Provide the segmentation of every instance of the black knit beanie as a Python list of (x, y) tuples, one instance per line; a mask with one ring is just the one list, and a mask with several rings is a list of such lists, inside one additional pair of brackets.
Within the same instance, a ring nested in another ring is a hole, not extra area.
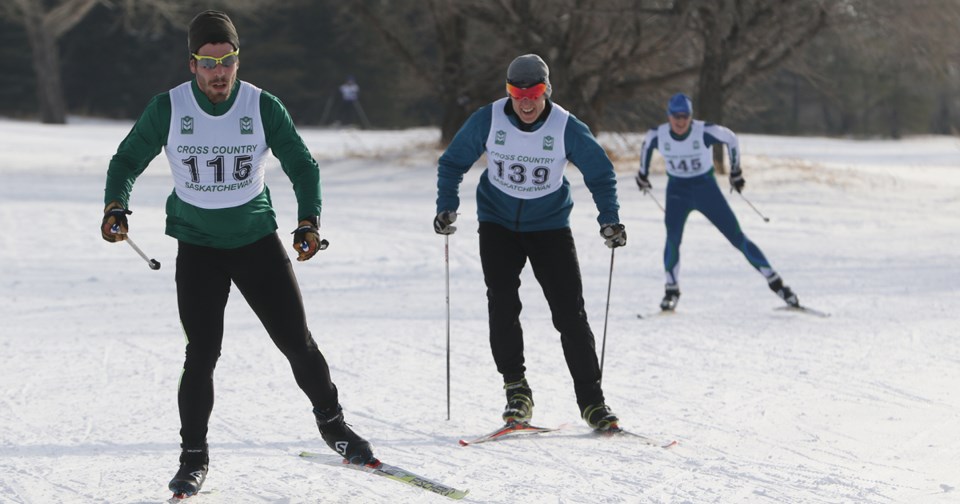
[(207, 10), (197, 15), (190, 23), (188, 29), (188, 48), (191, 54), (195, 54), (204, 45), (210, 43), (230, 43), (236, 51), (239, 47), (239, 41), (236, 29), (226, 13), (212, 10)]

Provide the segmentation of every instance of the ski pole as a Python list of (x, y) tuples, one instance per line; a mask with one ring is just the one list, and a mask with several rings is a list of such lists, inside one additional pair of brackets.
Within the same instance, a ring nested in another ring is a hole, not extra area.
[(665, 209), (660, 203), (657, 199), (652, 193), (651, 191), (645, 191), (644, 190), (645, 194), (649, 195), (660, 209), (665, 213)]
[[(146, 261), (151, 270), (159, 270), (161, 266), (160, 262), (148, 257), (133, 241), (127, 233), (124, 240), (135, 250), (138, 255)], [(119, 229), (119, 225), (115, 224), (110, 228), (113, 233), (118, 233)]]
[(762, 214), (749, 200), (745, 198), (742, 193), (738, 191), (738, 193), (746, 202), (759, 216), (763, 218), (764, 222), (768, 222), (771, 220), (770, 219)]
[(148, 258), (142, 250), (133, 242), (128, 234), (124, 241), (126, 241), (147, 263), (151, 270), (159, 270), (161, 266), (159, 262), (152, 258)]
[(608, 288), (603, 332), (601, 356), (600, 361), (600, 375), (601, 373), (600, 381), (602, 382), (604, 360), (607, 331), (607, 326), (610, 304), (610, 298), (612, 283), (612, 276), (613, 272), (615, 248), (611, 248), (610, 271), (609, 270)]
[(450, 312), (450, 284), (449, 261), (449, 235), (445, 235), (445, 263), (446, 297), (446, 375), (447, 409), (447, 420), (449, 421), (451, 417), (450, 413), (451, 409), (450, 363), (450, 325), (451, 321)]

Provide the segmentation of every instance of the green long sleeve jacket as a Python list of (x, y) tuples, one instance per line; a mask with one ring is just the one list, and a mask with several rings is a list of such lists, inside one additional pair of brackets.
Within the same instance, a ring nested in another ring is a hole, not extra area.
[[(166, 234), (187, 243), (224, 249), (237, 248), (251, 243), (275, 231), (278, 227), (268, 187), (249, 202), (236, 207), (217, 209), (203, 209), (184, 202), (172, 191), (166, 202)], [(267, 144), (292, 183), (298, 204), (298, 220), (311, 216), (321, 216), (321, 186), (318, 166), (298, 133), (288, 112), (279, 99), (262, 90), (260, 100), (260, 111)], [(128, 209), (130, 194), (135, 181), (167, 143), (171, 119), (172, 108), (169, 93), (165, 92), (153, 97), (139, 119), (119, 146), (108, 167), (104, 194), (104, 204), (115, 200)], [(205, 113), (218, 117), (230, 110), (236, 98), (240, 80), (236, 82), (229, 100), (213, 105), (193, 80), (191, 87), (197, 102)]]

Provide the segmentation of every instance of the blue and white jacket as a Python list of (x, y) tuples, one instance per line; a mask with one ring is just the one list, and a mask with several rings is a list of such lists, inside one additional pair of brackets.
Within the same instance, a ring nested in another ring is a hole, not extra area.
[[(672, 178), (690, 178), (700, 176), (713, 171), (712, 145), (723, 144), (727, 146), (732, 172), (740, 171), (740, 158), (738, 137), (729, 129), (718, 124), (694, 120), (685, 134), (679, 136), (672, 131), (669, 123), (664, 123), (648, 131), (642, 145), (639, 172), (644, 177), (648, 176), (653, 150), (659, 150), (666, 160), (666, 173)], [(692, 159), (693, 163), (686, 163)]]

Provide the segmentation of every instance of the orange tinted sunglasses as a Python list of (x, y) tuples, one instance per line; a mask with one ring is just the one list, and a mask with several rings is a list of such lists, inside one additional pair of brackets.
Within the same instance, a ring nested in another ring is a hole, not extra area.
[(521, 88), (508, 83), (506, 85), (507, 92), (510, 97), (516, 100), (520, 100), (524, 98), (535, 100), (542, 96), (546, 92), (547, 88), (546, 83), (541, 83), (525, 88)]

